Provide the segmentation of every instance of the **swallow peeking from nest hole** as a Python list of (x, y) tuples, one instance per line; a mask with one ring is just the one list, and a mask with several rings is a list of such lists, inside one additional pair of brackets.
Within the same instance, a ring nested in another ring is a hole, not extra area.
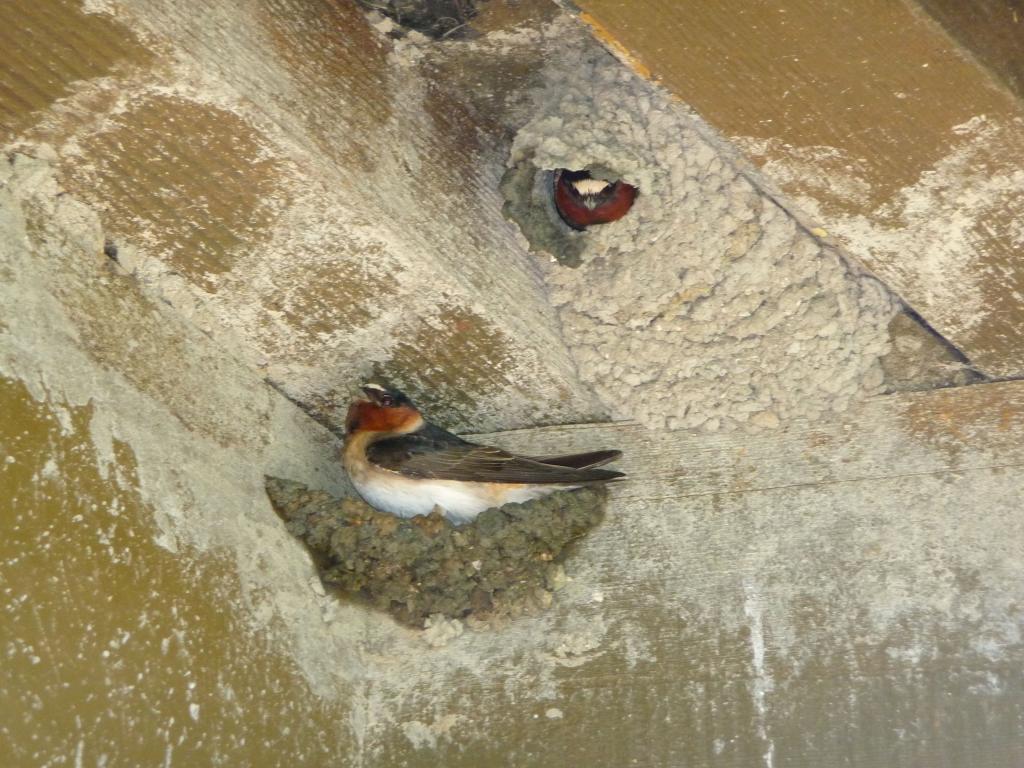
[(619, 179), (612, 181), (593, 177), (589, 171), (574, 171), (566, 169), (559, 169), (554, 172), (553, 183), (553, 195), (555, 207), (561, 219), (574, 230), (582, 231), (591, 225), (608, 223), (622, 218), (631, 208), (638, 193), (637, 188)]

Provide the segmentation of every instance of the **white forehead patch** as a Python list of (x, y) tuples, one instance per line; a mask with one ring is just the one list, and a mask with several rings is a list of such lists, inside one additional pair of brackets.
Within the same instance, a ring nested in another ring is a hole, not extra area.
[(363, 389), (371, 389), (383, 392), (387, 392), (386, 388), (379, 384), (374, 382), (370, 382), (363, 385)]
[(599, 194), (611, 186), (608, 182), (602, 179), (594, 179), (583, 179), (572, 182), (573, 185), (580, 194), (587, 195), (594, 195)]

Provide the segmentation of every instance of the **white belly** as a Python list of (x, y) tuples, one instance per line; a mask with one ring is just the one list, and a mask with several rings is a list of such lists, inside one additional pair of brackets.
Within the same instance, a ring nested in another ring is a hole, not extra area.
[(383, 472), (372, 472), (358, 480), (353, 477), (353, 484), (360, 495), (372, 506), (380, 510), (405, 518), (430, 514), (435, 507), (440, 507), (448, 519), (455, 523), (469, 522), (486, 509), (508, 503), (526, 501), (540, 497), (559, 489), (555, 487), (522, 486), (502, 489), (499, 493), (486, 484), (443, 480), (412, 480), (390, 472), (393, 477), (382, 477)]
[(395, 472), (378, 468), (367, 461), (363, 453), (364, 445), (350, 441), (342, 455), (343, 464), (356, 490), (364, 500), (376, 509), (405, 518), (429, 515), (437, 505), (448, 519), (457, 524), (471, 521), (485, 509), (509, 503), (520, 503), (544, 496), (556, 491), (579, 487), (570, 485), (516, 485), (448, 480), (411, 479)]

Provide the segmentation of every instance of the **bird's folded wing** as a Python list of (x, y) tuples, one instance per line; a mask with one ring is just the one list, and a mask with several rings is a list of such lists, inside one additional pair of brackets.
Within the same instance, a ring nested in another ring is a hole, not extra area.
[(556, 465), (564, 467), (570, 467), (578, 469), (591, 468), (604, 465), (621, 457), (622, 452), (618, 450), (600, 450), (577, 454), (536, 457), (526, 457), (533, 461), (544, 464)]
[(554, 464), (546, 464), (528, 458), (516, 456), (497, 448), (477, 445), (460, 440), (453, 441), (435, 436), (413, 434), (383, 440), (370, 446), (367, 452), (370, 461), (383, 468), (416, 478), (524, 484), (582, 484), (612, 480), (624, 476), (617, 472), (589, 467), (579, 468)]

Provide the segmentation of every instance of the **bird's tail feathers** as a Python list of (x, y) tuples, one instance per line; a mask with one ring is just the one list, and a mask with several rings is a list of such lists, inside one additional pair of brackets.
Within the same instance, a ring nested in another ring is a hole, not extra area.
[(589, 452), (559, 456), (531, 457), (532, 461), (544, 464), (581, 470), (599, 467), (616, 460), (622, 456), (621, 450), (599, 450)]

